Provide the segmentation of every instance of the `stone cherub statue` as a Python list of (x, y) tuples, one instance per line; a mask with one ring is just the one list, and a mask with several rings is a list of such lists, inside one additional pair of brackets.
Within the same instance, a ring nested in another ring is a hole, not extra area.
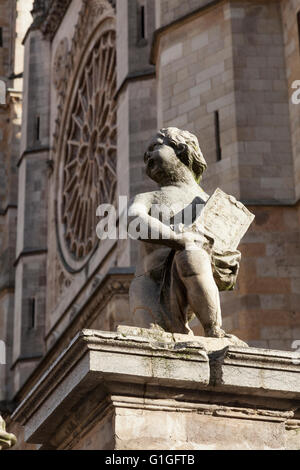
[(195, 314), (203, 326), (206, 337), (227, 337), (222, 325), (219, 290), (231, 290), (235, 284), (239, 268), (240, 252), (236, 250), (219, 252), (214, 249), (214, 239), (210, 234), (196, 230), (186, 230), (182, 227), (191, 226), (203, 209), (209, 197), (198, 184), (207, 165), (201, 152), (197, 138), (191, 133), (173, 127), (160, 130), (151, 142), (144, 156), (147, 175), (158, 184), (159, 188), (155, 191), (139, 194), (132, 199), (128, 213), (130, 220), (138, 219), (140, 234), (137, 238), (142, 242), (140, 246), (141, 250), (135, 277), (130, 288), (130, 307), (132, 316), (138, 326), (160, 328), (167, 332), (193, 334), (189, 326), (190, 320)]

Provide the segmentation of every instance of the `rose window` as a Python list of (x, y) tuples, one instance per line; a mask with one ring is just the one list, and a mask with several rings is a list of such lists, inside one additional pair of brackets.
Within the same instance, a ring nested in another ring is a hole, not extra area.
[(78, 86), (70, 107), (65, 127), (66, 131), (62, 151), (64, 158), (61, 174), (61, 196), (60, 217), (64, 230), (63, 236), (65, 245), (72, 257), (79, 261), (85, 260), (94, 250), (99, 241), (96, 234), (96, 209), (102, 203), (108, 203), (115, 204), (117, 178), (116, 173), (116, 105), (114, 98), (116, 87), (116, 65), (115, 32), (109, 30), (103, 34), (90, 51), (78, 77)]

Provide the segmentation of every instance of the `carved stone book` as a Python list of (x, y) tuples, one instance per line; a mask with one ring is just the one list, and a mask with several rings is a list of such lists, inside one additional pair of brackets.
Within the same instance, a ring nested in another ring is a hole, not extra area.
[(213, 194), (208, 200), (203, 209), (199, 217), (193, 222), (193, 227), (205, 234), (214, 239), (214, 249), (221, 252), (228, 251), (235, 251), (239, 245), (240, 241), (248, 229), (255, 217), (242, 203), (238, 201), (232, 196), (228, 195), (218, 187)]

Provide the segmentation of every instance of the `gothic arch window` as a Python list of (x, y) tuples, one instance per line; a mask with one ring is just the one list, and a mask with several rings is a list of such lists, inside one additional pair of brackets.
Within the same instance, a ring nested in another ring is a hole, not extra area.
[(116, 34), (114, 29), (110, 27), (109, 21), (95, 40), (90, 43), (82, 57), (79, 69), (76, 73), (61, 128), (61, 137), (58, 151), (60, 160), (58, 177), (57, 222), (60, 250), (66, 266), (71, 272), (81, 270), (100, 244), (96, 234), (96, 209), (102, 203), (109, 203), (115, 206), (117, 181), (116, 168), (117, 137), (116, 120), (116, 103), (114, 97), (116, 90)]

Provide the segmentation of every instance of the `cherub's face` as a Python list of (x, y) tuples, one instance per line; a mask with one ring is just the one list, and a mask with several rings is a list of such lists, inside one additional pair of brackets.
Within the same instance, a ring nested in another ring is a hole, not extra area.
[(169, 145), (168, 145), (161, 135), (156, 135), (151, 141), (146, 152), (144, 156), (144, 161), (146, 165), (146, 173), (151, 179), (160, 184), (166, 184), (170, 180), (170, 176), (173, 175), (176, 170), (180, 164), (180, 162), (173, 148)]

